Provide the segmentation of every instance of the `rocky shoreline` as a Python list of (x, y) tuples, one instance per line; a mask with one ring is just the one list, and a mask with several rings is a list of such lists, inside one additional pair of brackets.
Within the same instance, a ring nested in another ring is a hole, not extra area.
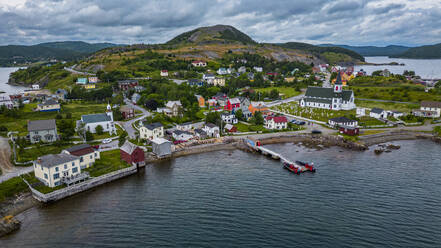
[(32, 196), (31, 193), (25, 193), (13, 198), (11, 198), (5, 201), (0, 203), (0, 219), (0, 237), (7, 235), (19, 229), (22, 223), (13, 216), (15, 216), (39, 204)]

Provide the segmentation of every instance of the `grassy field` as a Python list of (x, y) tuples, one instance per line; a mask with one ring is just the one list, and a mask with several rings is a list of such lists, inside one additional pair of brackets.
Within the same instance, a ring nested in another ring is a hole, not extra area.
[(290, 103), (284, 104), (276, 106), (274, 109), (279, 111), (297, 116), (299, 116), (310, 119), (326, 122), (331, 118), (345, 116), (354, 120), (356, 111), (355, 110), (345, 111), (338, 111), (322, 109), (312, 108), (302, 108), (296, 103), (292, 102)]
[(253, 89), (257, 92), (261, 92), (270, 93), (271, 91), (275, 89), (279, 91), (279, 93), (285, 95), (281, 98), (287, 98), (299, 95), (301, 92), (295, 90), (294, 88), (290, 87), (270, 87), (266, 88), (259, 88)]
[(261, 125), (247, 125), (242, 123), (238, 123), (233, 125), (236, 126), (238, 130), (238, 132), (250, 132), (263, 131), (267, 130)]
[(7, 198), (12, 197), (20, 193), (25, 192), (29, 190), (28, 187), (24, 181), (19, 177), (15, 177), (1, 183), (0, 184), (0, 202), (2, 202), (7, 199)]
[(404, 84), (405, 85), (400, 84), (395, 87), (385, 87), (363, 86), (352, 86), (348, 89), (352, 89), (356, 98), (375, 99), (388, 100), (406, 102), (418, 103), (424, 100), (437, 101), (441, 101), (441, 96), (434, 93), (425, 92), (423, 86), (412, 85)]
[(94, 165), (93, 166), (83, 170), (89, 172), (89, 173), (91, 177), (95, 177), (103, 175), (111, 172), (125, 168), (130, 167), (130, 165), (126, 163), (127, 162), (121, 160), (120, 155), (120, 150), (118, 149), (116, 150), (108, 151), (100, 153), (100, 159), (96, 161)]
[(41, 181), (37, 179), (33, 173), (29, 173), (31, 174), (27, 174), (23, 175), (23, 178), (35, 189), (44, 194), (45, 194), (67, 187), (64, 184), (59, 186), (55, 187), (52, 188), (45, 185)]
[(377, 134), (385, 132), (385, 130), (365, 130), (360, 132), (360, 136), (369, 135)]
[(374, 118), (369, 116), (362, 116), (364, 117), (360, 117), (358, 121), (359, 121), (359, 126), (374, 126), (385, 125), (385, 123)]
[(369, 101), (357, 100), (356, 98), (355, 102), (357, 106), (357, 107), (372, 108), (381, 108), (387, 110), (394, 110), (402, 112), (409, 112), (413, 109), (417, 109), (420, 107), (419, 104), (413, 104), (395, 103), (381, 102)]
[(56, 144), (52, 145), (43, 146), (35, 145), (31, 147), (33, 148), (28, 149), (24, 149), (21, 151), (17, 149), (17, 162), (25, 162), (37, 159), (38, 157), (49, 154), (56, 154), (61, 152), (62, 150), (67, 148), (73, 146), (73, 144)]
[[(59, 112), (36, 112), (32, 110), (38, 105), (36, 103), (32, 103), (24, 106), (24, 108), (19, 110), (17, 117), (8, 117), (4, 115), (0, 115), (0, 125), (7, 127), (9, 131), (18, 131), (20, 136), (27, 135), (27, 121), (51, 119), (55, 119), (58, 113)], [(74, 103), (63, 104), (60, 113), (64, 119), (67, 113), (72, 113), (72, 120), (78, 120), (82, 117), (80, 116), (85, 114), (100, 113), (104, 113), (106, 108), (107, 104), (72, 102)]]

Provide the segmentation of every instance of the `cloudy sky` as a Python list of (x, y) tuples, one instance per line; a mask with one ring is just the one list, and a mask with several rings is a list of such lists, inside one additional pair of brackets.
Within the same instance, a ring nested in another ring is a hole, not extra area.
[(275, 42), (298, 41), (316, 44), (326, 43), (360, 45), (386, 45), (390, 44), (413, 45), (441, 43), (441, 0), (281, 0), (277, 1), (261, 0), (195, 0), (191, 1), (175, 0), (0, 0), (0, 44), (33, 44), (50, 41), (79, 40), (90, 42), (109, 42), (129, 44), (140, 43), (162, 43), (185, 31), (198, 27), (219, 24), (232, 25), (249, 35), (258, 42)]

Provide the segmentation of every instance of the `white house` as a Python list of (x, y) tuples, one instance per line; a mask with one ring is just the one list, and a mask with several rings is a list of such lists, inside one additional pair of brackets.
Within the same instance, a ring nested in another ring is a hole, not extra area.
[(161, 70), (160, 75), (160, 76), (164, 77), (168, 77), (169, 73), (168, 74), (168, 70)]
[(225, 68), (221, 68), (223, 67), (219, 68), (217, 71), (217, 74), (222, 75), (224, 75), (229, 74), (227, 69)]
[(192, 65), (195, 67), (206, 67), (207, 65), (208, 64), (204, 61), (198, 60), (194, 61), (193, 60)]
[(441, 102), (429, 101), (423, 101), (422, 100), (421, 105), (419, 110), (413, 110), (413, 114), (416, 116), (426, 117), (435, 118), (439, 118), (441, 113)]
[(226, 81), (225, 78), (221, 77), (215, 77), (211, 82), (210, 84), (213, 84), (215, 86), (225, 86)]
[(164, 131), (163, 126), (162, 124), (158, 122), (149, 124), (145, 122), (142, 122), (142, 124), (139, 130), (139, 134), (141, 139), (145, 139), (152, 140), (156, 138), (160, 138), (164, 137)]
[(30, 87), (32, 87), (32, 90), (39, 90), (40, 88), (41, 87), (37, 84), (34, 84)]
[(360, 116), (365, 116), (366, 114), (366, 108), (358, 107), (356, 109), (356, 115), (362, 117)]
[(261, 67), (254, 66), (253, 69), (257, 72), (263, 72), (263, 68)]
[(241, 66), (238, 70), (239, 74), (240, 72), (241, 74), (246, 72), (246, 67), (245, 66)]
[(178, 130), (174, 130), (172, 134), (173, 138), (176, 140), (183, 141), (187, 141), (193, 138), (194, 136), (190, 132)]
[(206, 123), (203, 128), (202, 130), (205, 131), (208, 137), (216, 137), (214, 138), (220, 137), (220, 131), (219, 127), (214, 124), (210, 123)]
[(352, 127), (356, 127), (358, 126), (358, 122), (356, 120), (352, 120), (348, 118), (344, 117), (335, 117), (337, 118), (332, 118), (328, 120), (328, 124), (333, 127), (345, 126)]
[(84, 126), (85, 130), (90, 132), (92, 133), (96, 133), (96, 128), (99, 124), (102, 127), (104, 132), (109, 132), (111, 135), (112, 133), (116, 134), (116, 128), (114, 124), (113, 115), (110, 104), (109, 106), (108, 104), (107, 107), (106, 113), (83, 115), (81, 116), (81, 120), (78, 122), (84, 124)]
[(203, 75), (202, 79), (208, 83), (208, 84), (212, 84), (213, 80), (215, 79), (215, 75), (213, 74), (203, 74)]
[(387, 111), (383, 110), (385, 109), (377, 108), (372, 108), (370, 112), (369, 116), (377, 119), (386, 119), (388, 116)]
[(193, 128), (193, 123), (191, 122), (187, 122), (185, 123), (177, 124), (176, 127), (177, 130), (184, 131), (191, 131)]
[(271, 116), (269, 116), (265, 118), (265, 127), (268, 129), (276, 129), (280, 130), (285, 129), (288, 127), (288, 121), (286, 117), (282, 116), (275, 116), (277, 117)]
[(61, 152), (64, 153), (72, 155), (79, 157), (79, 164), (81, 169), (84, 169), (89, 167), (93, 165), (97, 159), (100, 159), (100, 151), (95, 149), (91, 146), (88, 144), (81, 144), (66, 149)]
[(313, 87), (308, 87), (304, 97), (300, 101), (299, 103), (301, 107), (306, 107), (319, 108), (333, 110), (350, 110), (356, 108), (354, 94), (352, 90), (343, 90), (343, 87), (340, 74), (338, 74), (336, 82), (333, 88)]
[(238, 122), (238, 120), (234, 114), (225, 112), (221, 114), (222, 121), (229, 124), (237, 124)]
[(397, 111), (387, 111), (388, 116), (391, 116), (397, 119), (405, 115), (403, 112)]

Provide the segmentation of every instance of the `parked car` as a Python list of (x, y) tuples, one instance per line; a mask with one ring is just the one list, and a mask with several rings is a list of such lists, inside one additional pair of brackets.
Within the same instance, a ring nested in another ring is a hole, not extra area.
[(109, 138), (107, 138), (102, 141), (103, 144), (107, 144), (113, 141)]
[(304, 121), (297, 121), (297, 123), (295, 124), (300, 125), (304, 125), (307, 123)]
[(316, 130), (312, 130), (311, 133), (314, 134), (320, 134), (323, 132), (319, 130), (314, 129)]

